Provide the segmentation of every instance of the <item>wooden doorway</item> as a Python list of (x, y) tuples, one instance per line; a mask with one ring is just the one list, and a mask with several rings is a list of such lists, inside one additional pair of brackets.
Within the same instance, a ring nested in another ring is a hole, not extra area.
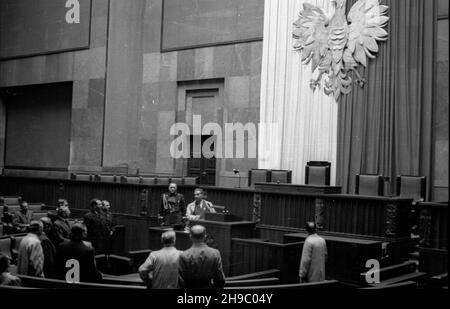
[[(200, 185), (209, 185), (214, 186), (216, 181), (216, 159), (214, 155), (212, 158), (205, 157), (205, 154), (201, 150), (206, 140), (212, 137), (211, 135), (204, 135), (198, 136), (190, 135), (190, 157), (188, 160), (188, 176), (193, 177), (198, 177)], [(194, 142), (199, 143), (201, 145), (200, 149), (195, 149)], [(214, 144), (211, 145), (211, 151), (214, 151)]]

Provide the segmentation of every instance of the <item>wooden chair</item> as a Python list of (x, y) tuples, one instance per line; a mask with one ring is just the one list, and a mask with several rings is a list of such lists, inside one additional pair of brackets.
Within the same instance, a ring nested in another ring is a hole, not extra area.
[(425, 201), (426, 197), (426, 176), (417, 176), (401, 175), (396, 176), (396, 192), (398, 197), (412, 198), (416, 202), (421, 202)]
[(184, 177), (183, 180), (184, 185), (197, 185), (198, 181), (198, 178), (196, 177)]
[(178, 185), (182, 185), (183, 183), (183, 178), (175, 177), (174, 177), (170, 179), (170, 182), (174, 183)]
[(120, 179), (121, 183), (137, 184), (141, 184), (143, 179), (142, 177), (130, 176), (121, 176)]
[(253, 187), (255, 183), (261, 183), (270, 182), (270, 177), (269, 170), (265, 169), (250, 169), (248, 173), (248, 185), (249, 187)]
[(383, 196), (384, 188), (383, 175), (367, 174), (356, 174), (355, 194), (359, 195), (374, 196)]
[(270, 173), (270, 182), (277, 183), (292, 183), (292, 171), (290, 170), (271, 170)]
[(156, 180), (156, 184), (161, 185), (168, 185), (170, 181), (170, 178), (168, 177), (157, 177)]
[(330, 185), (330, 175), (331, 163), (324, 161), (309, 161), (305, 167), (305, 184), (312, 185)]

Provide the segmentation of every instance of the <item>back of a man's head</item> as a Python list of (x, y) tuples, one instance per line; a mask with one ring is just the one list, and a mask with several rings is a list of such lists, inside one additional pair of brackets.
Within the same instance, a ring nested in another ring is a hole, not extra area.
[(306, 231), (310, 234), (315, 234), (316, 232), (316, 226), (315, 222), (307, 222), (306, 225)]
[(171, 246), (175, 245), (176, 239), (176, 235), (174, 231), (166, 231), (168, 232), (164, 232), (161, 236), (161, 241), (163, 245), (163, 246), (168, 247), (166, 246)]
[(70, 235), (70, 239), (74, 241), (81, 241), (85, 238), (87, 230), (85, 225), (81, 223), (77, 223), (72, 226)]
[(39, 236), (42, 233), (43, 229), (43, 222), (34, 220), (30, 222), (29, 230), (28, 228), (29, 233), (31, 233), (35, 234)]
[(206, 228), (200, 225), (196, 225), (192, 227), (191, 226), (190, 235), (192, 241), (197, 242), (202, 242), (205, 240), (206, 232)]

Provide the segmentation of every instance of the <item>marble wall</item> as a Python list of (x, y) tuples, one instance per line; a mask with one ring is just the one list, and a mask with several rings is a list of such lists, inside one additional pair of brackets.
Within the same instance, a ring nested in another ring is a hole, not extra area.
[[(103, 123), (105, 88), (107, 40), (108, 0), (92, 0), (90, 38), (90, 48), (81, 50), (64, 52), (0, 61), (0, 87), (8, 87), (69, 81), (73, 81), (72, 112), (70, 154), (70, 170), (101, 170), (102, 160)], [(5, 121), (0, 115), (0, 133), (4, 129)], [(0, 147), (0, 161), (3, 165), (2, 155), (4, 147)], [(23, 170), (23, 175), (30, 175)], [(45, 173), (50, 178), (52, 173)], [(54, 175), (60, 177), (60, 173)], [(0, 144), (2, 138), (0, 134)]]
[[(177, 173), (175, 160), (170, 157), (170, 144), (174, 137), (169, 134), (170, 125), (181, 118), (177, 113), (177, 105), (180, 101), (180, 92), (183, 99), (182, 85), (190, 85), (189, 90), (204, 88), (206, 86), (195, 86), (200, 83), (208, 83), (220, 80), (219, 85), (210, 87), (223, 87), (218, 99), (222, 103), (214, 110), (221, 115), (219, 123), (230, 122), (252, 122), (257, 125), (259, 118), (260, 77), (261, 73), (262, 41), (247, 42), (234, 44), (195, 48), (161, 53), (159, 49), (161, 42), (161, 33), (153, 30), (161, 21), (162, 0), (147, 0), (144, 18), (143, 43), (143, 60), (141, 109), (139, 113), (139, 146), (137, 162), (140, 171), (150, 173)], [(257, 159), (227, 159), (218, 161), (216, 184), (223, 186), (233, 186), (238, 183), (232, 171), (234, 167), (244, 171), (257, 166)], [(156, 144), (156, 150), (151, 146)]]

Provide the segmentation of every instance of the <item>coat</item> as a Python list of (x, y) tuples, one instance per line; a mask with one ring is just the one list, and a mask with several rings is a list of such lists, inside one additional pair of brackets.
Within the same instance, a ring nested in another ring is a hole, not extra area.
[(312, 234), (306, 238), (303, 247), (300, 265), (299, 274), (300, 278), (306, 278), (307, 282), (317, 282), (325, 280), (325, 268), (327, 253), (327, 249), (325, 240), (321, 237), (316, 234)]

